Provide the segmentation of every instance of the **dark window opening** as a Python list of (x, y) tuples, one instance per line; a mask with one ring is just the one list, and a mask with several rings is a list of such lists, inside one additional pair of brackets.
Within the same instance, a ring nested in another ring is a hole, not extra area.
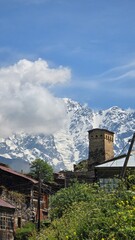
[(18, 228), (21, 228), (21, 217), (18, 217)]

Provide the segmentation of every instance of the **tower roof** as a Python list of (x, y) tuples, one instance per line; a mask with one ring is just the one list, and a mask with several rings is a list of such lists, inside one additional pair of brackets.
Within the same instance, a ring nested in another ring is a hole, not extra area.
[(98, 130), (99, 131), (106, 132), (110, 133), (114, 135), (114, 132), (110, 131), (106, 129), (95, 128), (87, 131), (90, 133), (91, 133)]

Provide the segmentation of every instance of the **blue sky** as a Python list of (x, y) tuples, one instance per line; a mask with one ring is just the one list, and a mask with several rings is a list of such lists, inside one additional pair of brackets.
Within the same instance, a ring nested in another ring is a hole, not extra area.
[(135, 0), (41, 0), (0, 0), (0, 68), (8, 71), (10, 67), (19, 62), (20, 60), (25, 59), (33, 63), (40, 58), (48, 63), (48, 68), (56, 71), (61, 68), (64, 70), (63, 75), (67, 69), (70, 72), (67, 77), (67, 81), (58, 81), (57, 84), (52, 84), (46, 87), (51, 94), (56, 97), (67, 97), (82, 103), (87, 103), (90, 108), (99, 109), (106, 109), (115, 105), (124, 108), (135, 108)]

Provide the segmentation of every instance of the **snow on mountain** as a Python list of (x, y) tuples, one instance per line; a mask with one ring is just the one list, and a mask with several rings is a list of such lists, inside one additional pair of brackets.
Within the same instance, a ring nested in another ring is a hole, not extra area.
[(87, 159), (88, 155), (88, 135), (87, 131), (94, 128), (105, 128), (115, 133), (115, 155), (122, 153), (122, 150), (126, 151), (127, 149), (128, 141), (132, 136), (135, 129), (135, 110), (125, 109), (127, 110), (122, 109), (118, 107), (113, 107), (106, 110), (94, 111), (85, 105), (81, 105), (77, 102), (71, 100), (71, 99), (63, 98), (64, 101), (67, 107), (67, 115), (64, 128), (62, 128), (57, 132), (53, 135), (46, 135), (42, 134), (38, 135), (29, 135), (25, 133), (15, 134), (4, 139), (0, 139), (0, 161), (4, 162), (8, 164), (15, 169), (20, 171), (22, 168), (24, 171), (28, 171), (31, 161), (37, 158), (41, 158), (45, 160), (52, 165), (56, 172), (63, 169), (73, 170), (73, 164), (75, 164), (82, 160)]

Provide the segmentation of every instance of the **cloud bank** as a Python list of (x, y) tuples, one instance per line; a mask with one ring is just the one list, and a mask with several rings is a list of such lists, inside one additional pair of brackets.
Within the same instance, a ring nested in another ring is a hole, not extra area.
[(0, 135), (4, 137), (16, 132), (23, 131), (33, 134), (42, 133), (53, 133), (59, 129), (64, 123), (66, 112), (65, 106), (63, 101), (52, 94), (49, 87), (59, 84), (63, 84), (70, 80), (71, 74), (70, 69), (61, 66), (57, 68), (50, 68), (47, 62), (41, 59), (34, 62), (23, 59), (13, 65), (4, 68), (0, 68)]

